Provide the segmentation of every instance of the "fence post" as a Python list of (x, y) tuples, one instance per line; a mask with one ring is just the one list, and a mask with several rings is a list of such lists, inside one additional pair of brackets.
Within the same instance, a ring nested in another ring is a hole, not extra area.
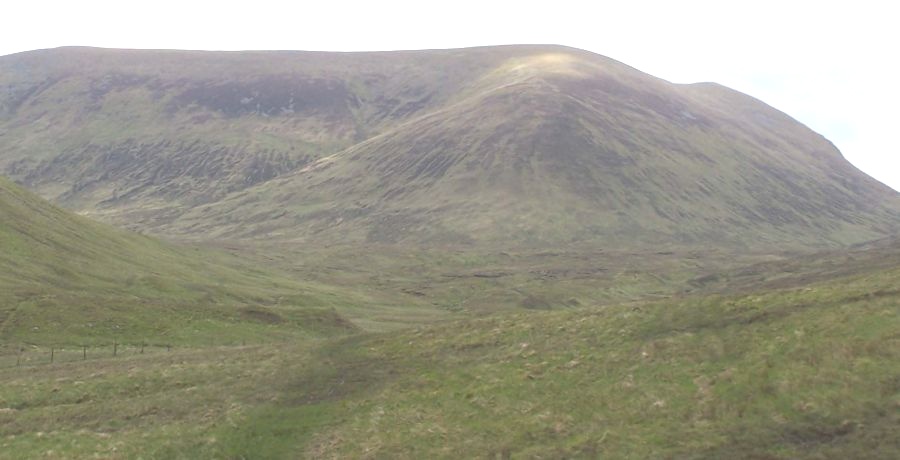
[(17, 360), (16, 365), (17, 367), (20, 365), (21, 355), (24, 349), (25, 348), (19, 347), (17, 354)]
[(118, 346), (117, 342), (114, 342), (114, 351), (113, 356), (116, 356), (117, 354), (117, 346)]
[(144, 352), (145, 343), (143, 341), (141, 344), (140, 354), (143, 354)]
[(54, 361), (54, 357), (55, 351), (54, 347), (51, 347), (51, 353), (50, 362), (53, 363)]
[(87, 347), (85, 344), (83, 347), (83, 360), (86, 360), (86, 351)]

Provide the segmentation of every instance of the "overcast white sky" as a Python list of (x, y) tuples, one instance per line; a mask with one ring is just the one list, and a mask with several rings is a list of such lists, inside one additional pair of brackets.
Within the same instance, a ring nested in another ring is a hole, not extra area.
[(784, 111), (831, 139), (853, 164), (900, 191), (900, 139), (895, 134), (900, 95), (898, 6), (888, 1), (770, 1), (739, 2), (689, 0), (671, 1), (517, 1), (461, 0), (441, 2), (387, 0), (375, 1), (193, 1), (189, 0), (123, 1), (86, 0), (74, 1), (6, 0), (0, 10), (0, 55), (41, 48), (71, 45), (110, 47), (232, 50), (251, 49), (328, 50), (343, 51), (441, 48), (520, 43), (549, 43), (573, 46), (606, 55), (661, 78), (680, 83), (714, 81), (748, 93)]

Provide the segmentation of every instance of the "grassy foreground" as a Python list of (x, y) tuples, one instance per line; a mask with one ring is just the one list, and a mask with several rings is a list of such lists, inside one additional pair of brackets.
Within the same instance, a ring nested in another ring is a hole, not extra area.
[(385, 334), (361, 334), (335, 339), (305, 339), (283, 344), (186, 350), (93, 361), (14, 368), (0, 373), (0, 456), (8, 458), (65, 458), (98, 456), (106, 458), (546, 458), (897, 458), (900, 446), (900, 267), (896, 263), (874, 270), (761, 293), (710, 296), (563, 311), (507, 313)]
[(354, 403), (349, 421), (322, 434), (308, 453), (358, 456), (370, 451), (384, 457), (481, 456), (540, 458), (580, 457), (641, 458), (895, 458), (900, 449), (896, 436), (900, 414), (900, 312), (899, 271), (895, 270), (864, 278), (796, 290), (733, 298), (709, 298), (670, 303), (613, 307), (595, 311), (497, 317), (388, 338), (374, 338), (358, 347), (361, 358), (394, 363), (396, 375), (385, 388)]

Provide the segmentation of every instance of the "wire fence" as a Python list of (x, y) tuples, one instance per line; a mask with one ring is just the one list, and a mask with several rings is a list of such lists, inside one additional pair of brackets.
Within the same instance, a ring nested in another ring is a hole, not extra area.
[(73, 362), (157, 353), (164, 353), (173, 351), (173, 346), (169, 344), (147, 343), (122, 343), (115, 342), (108, 344), (43, 346), (31, 345), (23, 345), (5, 348), (0, 355), (0, 368), (18, 367)]

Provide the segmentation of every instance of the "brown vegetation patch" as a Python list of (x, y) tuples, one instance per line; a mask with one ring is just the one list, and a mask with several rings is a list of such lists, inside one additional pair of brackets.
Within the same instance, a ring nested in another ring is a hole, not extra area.
[(279, 324), (284, 322), (284, 320), (280, 315), (262, 308), (256, 307), (254, 308), (246, 308), (241, 310), (241, 316), (246, 319), (268, 324)]

